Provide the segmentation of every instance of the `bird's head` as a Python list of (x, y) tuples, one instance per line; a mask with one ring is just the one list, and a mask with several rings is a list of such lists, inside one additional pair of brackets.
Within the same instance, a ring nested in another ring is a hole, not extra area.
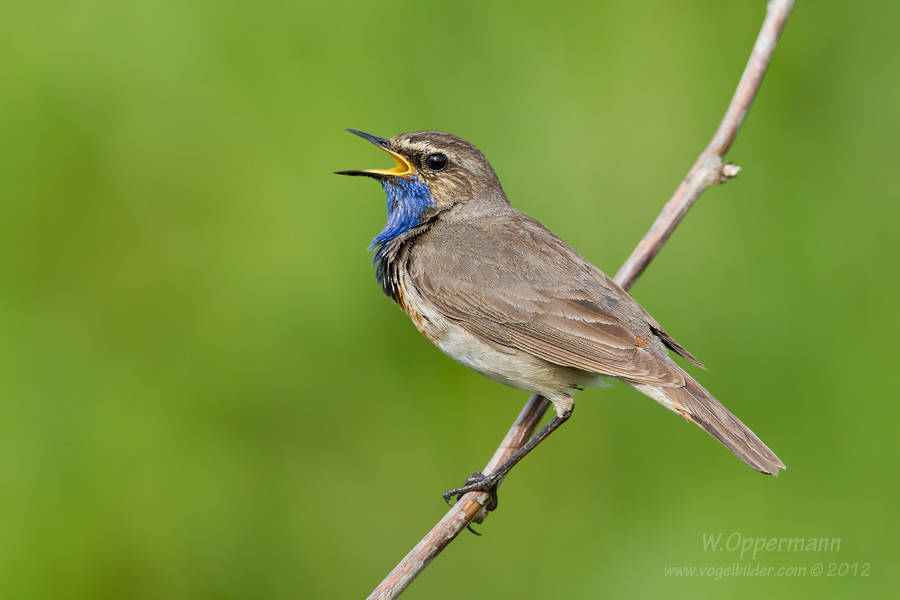
[(458, 205), (467, 204), (467, 212), (474, 214), (508, 202), (493, 168), (481, 152), (463, 139), (444, 133), (431, 131), (404, 133), (390, 139), (380, 138), (357, 130), (347, 129), (382, 149), (395, 159), (396, 167), (389, 169), (378, 169), (341, 171), (336, 174), (371, 177), (380, 181), (387, 194), (388, 224), (372, 243), (372, 247), (378, 247), (412, 229), (419, 227), (435, 216)]

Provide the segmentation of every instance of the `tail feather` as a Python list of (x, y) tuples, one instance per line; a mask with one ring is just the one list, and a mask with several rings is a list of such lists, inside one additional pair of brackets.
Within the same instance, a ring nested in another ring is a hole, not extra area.
[(674, 412), (678, 412), (688, 420), (698, 425), (732, 451), (735, 455), (757, 471), (776, 476), (780, 468), (786, 468), (782, 462), (755, 434), (706, 391), (703, 387), (684, 372), (685, 387), (660, 387), (644, 384), (630, 383), (632, 387), (659, 402)]

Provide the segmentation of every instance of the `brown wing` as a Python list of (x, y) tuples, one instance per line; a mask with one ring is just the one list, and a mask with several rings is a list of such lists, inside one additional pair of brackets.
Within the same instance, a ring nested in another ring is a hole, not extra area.
[(695, 361), (623, 290), (538, 222), (515, 210), (511, 210), (476, 222), (443, 223), (420, 236), (410, 253), (408, 266), (411, 279), (421, 295), (443, 314), (474, 335), (499, 348), (511, 348), (527, 352), (553, 363), (646, 384), (684, 386), (684, 377), (666, 355), (664, 344)]

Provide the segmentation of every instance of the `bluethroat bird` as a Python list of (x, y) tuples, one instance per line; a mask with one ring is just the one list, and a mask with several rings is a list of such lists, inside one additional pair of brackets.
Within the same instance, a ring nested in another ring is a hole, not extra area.
[(342, 171), (337, 174), (377, 178), (387, 194), (387, 225), (371, 242), (378, 281), (385, 293), (411, 317), (418, 330), (449, 357), (494, 381), (548, 398), (557, 414), (508, 461), (486, 476), (477, 471), (462, 487), (447, 492), (444, 499), (478, 489), (492, 494), (488, 509), (496, 508), (496, 489), (510, 468), (573, 413), (573, 394), (587, 387), (605, 385), (601, 377), (619, 380), (706, 430), (748, 465), (763, 473), (774, 475), (785, 465), (758, 437), (667, 356), (668, 348), (702, 369), (701, 363), (678, 343), (625, 290), (534, 219), (512, 207), (490, 163), (480, 151), (459, 137), (432, 131), (406, 133), (387, 139), (348, 129), (394, 157), (395, 169)]

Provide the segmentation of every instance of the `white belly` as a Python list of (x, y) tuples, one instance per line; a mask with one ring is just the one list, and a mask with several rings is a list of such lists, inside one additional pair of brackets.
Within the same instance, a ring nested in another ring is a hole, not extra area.
[(401, 276), (400, 304), (410, 316), (417, 327), (430, 341), (452, 359), (490, 379), (519, 390), (540, 394), (552, 401), (558, 414), (562, 415), (574, 405), (570, 395), (585, 387), (606, 385), (597, 375), (575, 368), (553, 364), (529, 353), (513, 349), (502, 351), (484, 342), (438, 312), (421, 297), (405, 278)]

